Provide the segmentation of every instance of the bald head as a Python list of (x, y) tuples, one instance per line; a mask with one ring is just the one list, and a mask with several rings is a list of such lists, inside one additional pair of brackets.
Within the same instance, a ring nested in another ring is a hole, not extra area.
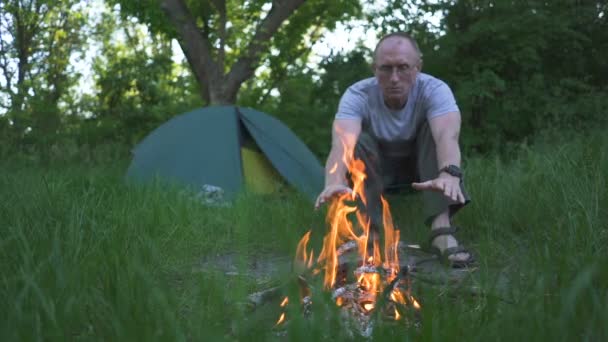
[(408, 44), (411, 49), (415, 52), (419, 61), (423, 60), (422, 59), (422, 54), (417, 43), (415, 39), (408, 34), (404, 32), (395, 32), (383, 36), (377, 44), (374, 51), (373, 59), (374, 63), (377, 61), (379, 51), (382, 50), (390, 41), (390, 45), (398, 44), (402, 43), (404, 44)]

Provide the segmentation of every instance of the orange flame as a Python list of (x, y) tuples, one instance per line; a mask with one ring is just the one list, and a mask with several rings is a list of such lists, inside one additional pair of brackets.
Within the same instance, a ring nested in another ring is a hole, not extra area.
[(410, 296), (410, 300), (415, 309), (421, 309), (421, 306), (416, 300), (413, 296)]
[(368, 204), (366, 198), (364, 191), (364, 182), (367, 177), (365, 173), (365, 165), (362, 160), (357, 159), (352, 161), (352, 163), (348, 168), (351, 175), (351, 180), (353, 184), (353, 193), (359, 196), (364, 204)]
[(360, 287), (371, 294), (374, 295), (380, 291), (380, 287), (381, 281), (379, 273), (365, 273), (360, 276), (358, 283)]
[(307, 252), (307, 245), (309, 241), (311, 232), (310, 230), (304, 235), (299, 242), (297, 246), (295, 260), (295, 264), (299, 266), (307, 268), (311, 268), (313, 263), (314, 255), (314, 250), (309, 255)]
[(285, 307), (288, 303), (288, 297), (285, 297), (282, 302), (281, 301), (280, 307)]
[(351, 222), (347, 218), (348, 214), (355, 212), (358, 208), (344, 205), (342, 200), (349, 195), (345, 194), (332, 203), (329, 209), (328, 218), (330, 218), (330, 230), (324, 238), (323, 242), (323, 246), (318, 258), (317, 262), (324, 265), (325, 274), (324, 279), (324, 285), (326, 289), (332, 288), (335, 283), (338, 266), (338, 259), (337, 248), (347, 241), (353, 239), (358, 240), (357, 236), (353, 231)]
[(277, 326), (284, 322), (285, 320), (285, 313), (282, 313), (280, 316), (280, 317), (276, 323), (275, 326)]
[[(368, 217), (359, 211), (356, 204), (347, 204), (348, 199), (359, 198), (365, 206), (367, 201), (364, 191), (364, 184), (367, 177), (365, 170), (365, 164), (359, 159), (353, 159), (352, 151), (343, 143), (344, 151), (343, 160), (351, 176), (353, 194), (343, 194), (331, 203), (328, 211), (327, 218), (329, 229), (323, 240), (323, 247), (316, 261), (324, 268), (324, 288), (329, 289), (335, 285), (339, 261), (337, 250), (339, 246), (351, 240), (356, 241), (360, 256), (368, 265), (378, 267), (383, 266), (392, 270), (391, 278), (397, 274), (399, 265), (397, 251), (397, 246), (399, 239), (399, 232), (394, 229), (388, 203), (382, 197), (385, 242), (383, 259), (377, 239), (371, 241), (373, 248), (370, 256), (367, 248), (370, 237), (370, 223)], [(298, 245), (296, 253), (296, 260), (310, 268), (312, 264), (313, 252), (307, 254), (306, 247), (310, 238), (310, 231), (303, 236)], [(354, 212), (359, 224), (354, 226), (349, 216)], [(365, 281), (378, 278), (373, 276)], [(336, 163), (332, 170), (338, 168)], [(375, 289), (378, 285), (372, 285)]]
[(404, 304), (406, 303), (405, 298), (402, 292), (398, 289), (394, 289), (391, 293), (390, 297), (394, 302)]
[[(365, 291), (367, 295), (366, 300), (359, 305), (368, 312), (374, 310), (376, 297), (382, 290), (383, 281), (390, 283), (399, 273), (398, 245), (401, 233), (394, 227), (389, 205), (385, 198), (381, 197), (384, 240), (383, 251), (381, 251), (378, 239), (370, 234), (370, 221), (366, 214), (358, 210), (357, 204), (351, 201), (358, 199), (366, 206), (367, 200), (365, 193), (366, 167), (362, 160), (354, 159), (353, 149), (349, 147), (342, 141), (343, 149), (342, 161), (347, 167), (352, 183), (352, 193), (345, 193), (340, 195), (332, 201), (328, 209), (327, 218), (328, 230), (323, 239), (322, 247), (316, 261), (319, 266), (311, 270), (314, 275), (324, 270), (324, 285), (325, 289), (331, 289), (335, 286), (339, 263), (339, 247), (349, 241), (356, 241), (362, 266), (357, 272), (359, 288)], [(313, 265), (314, 251), (307, 252), (307, 245), (310, 239), (310, 230), (299, 241), (296, 252), (296, 263), (310, 269)], [(403, 293), (400, 289), (396, 288), (391, 292), (390, 299), (396, 303), (405, 304), (410, 303), (414, 308), (419, 309), (421, 305), (407, 292)], [(382, 267), (389, 272), (385, 279), (382, 278), (378, 269)], [(343, 297), (336, 297), (336, 305), (342, 306), (344, 302)], [(328, 172), (335, 173), (338, 169), (338, 163), (335, 163)], [(395, 319), (399, 320), (401, 316), (395, 307)], [(367, 250), (371, 241), (372, 250)], [(282, 314), (279, 322), (285, 320)]]
[(384, 254), (384, 268), (392, 270), (387, 279), (388, 282), (392, 281), (397, 274), (399, 270), (398, 245), (400, 237), (400, 232), (393, 227), (393, 222), (388, 203), (382, 196), (381, 199), (383, 210), (383, 218), (385, 239)]

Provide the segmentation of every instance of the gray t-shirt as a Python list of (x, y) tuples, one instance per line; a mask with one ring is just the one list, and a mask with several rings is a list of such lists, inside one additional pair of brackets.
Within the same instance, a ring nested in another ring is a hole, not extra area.
[(426, 120), (451, 112), (459, 112), (453, 93), (447, 84), (441, 80), (427, 74), (419, 73), (415, 82), (410, 91), (406, 105), (401, 110), (392, 110), (387, 108), (384, 102), (381, 89), (375, 77), (365, 79), (354, 84), (348, 88), (341, 98), (335, 118), (340, 119), (351, 119), (362, 120), (362, 130), (371, 135), (384, 145), (385, 152), (392, 155), (409, 155), (413, 147), (417, 131)]

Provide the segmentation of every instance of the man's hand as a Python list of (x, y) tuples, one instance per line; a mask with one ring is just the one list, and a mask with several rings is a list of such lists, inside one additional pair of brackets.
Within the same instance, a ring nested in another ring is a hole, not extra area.
[(442, 192), (445, 196), (453, 200), (464, 204), (465, 200), (464, 196), (460, 187), (460, 178), (450, 175), (446, 173), (441, 173), (437, 178), (425, 182), (417, 183), (412, 183), (413, 188), (417, 190), (429, 190), (438, 192)]
[(337, 185), (329, 185), (325, 187), (325, 188), (317, 198), (315, 205), (315, 209), (317, 209), (329, 199), (335, 196), (340, 195), (346, 193), (352, 194), (354, 190), (345, 185), (339, 184)]

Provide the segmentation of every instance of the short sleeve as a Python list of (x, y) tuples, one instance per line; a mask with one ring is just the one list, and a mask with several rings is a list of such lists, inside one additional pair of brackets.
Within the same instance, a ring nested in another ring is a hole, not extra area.
[(342, 96), (339, 103), (337, 112), (335, 116), (336, 119), (349, 119), (362, 120), (364, 119), (367, 106), (367, 95), (363, 91), (359, 90), (352, 86), (350, 86)]
[(456, 103), (455, 97), (447, 84), (441, 80), (437, 80), (436, 84), (434, 84), (426, 96), (427, 110), (426, 117), (429, 119), (452, 112), (458, 112), (460, 111)]

